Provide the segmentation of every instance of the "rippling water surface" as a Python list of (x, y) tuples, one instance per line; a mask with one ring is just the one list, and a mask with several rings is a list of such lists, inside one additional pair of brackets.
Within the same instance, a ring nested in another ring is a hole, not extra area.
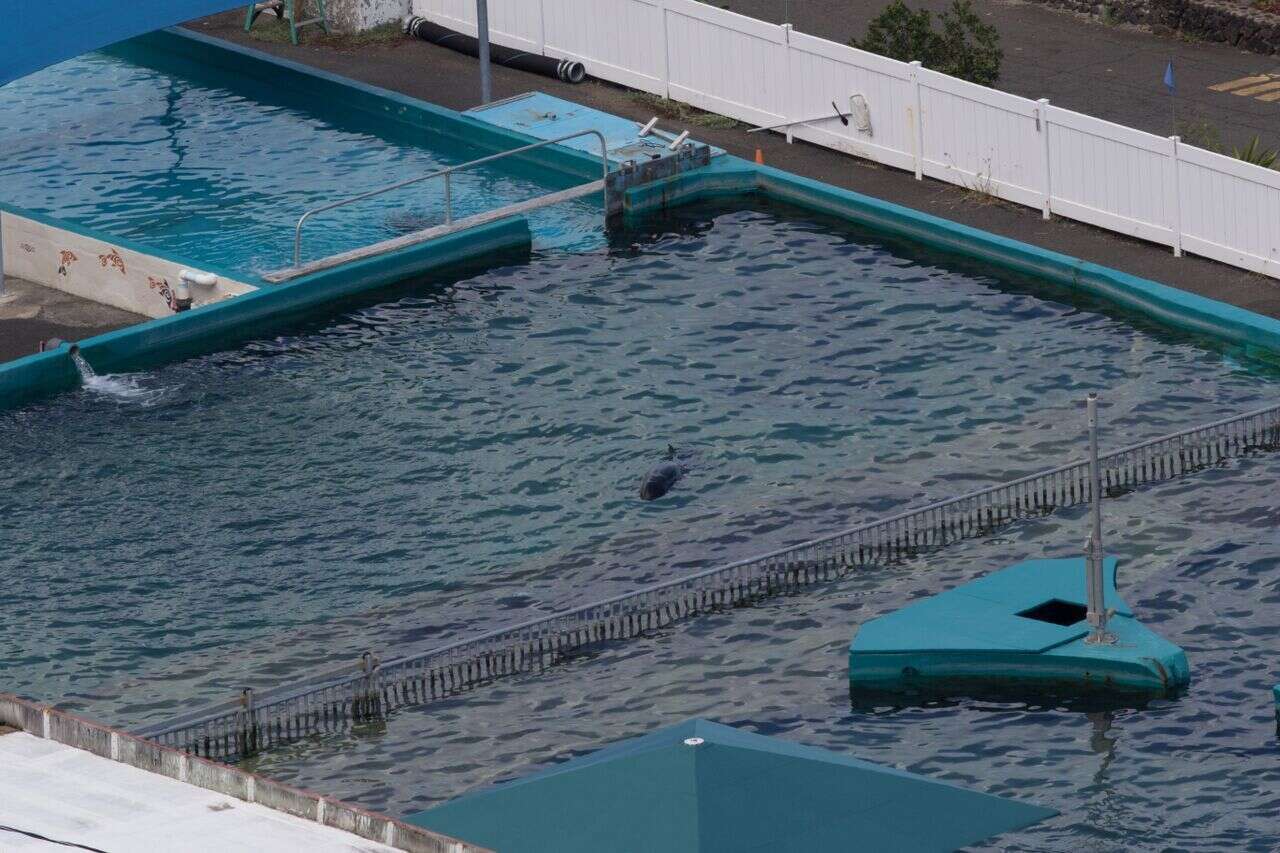
[[(376, 649), (425, 646), (710, 565), (1048, 466), (1080, 454), (1084, 393), (1102, 391), (1105, 447), (1271, 403), (1275, 377), (1190, 337), (1161, 330), (1053, 291), (770, 206), (736, 211), (687, 208), (594, 252), (538, 254), (530, 264), (408, 285), (271, 339), (134, 376), (126, 399), (87, 389), (0, 417), (0, 571), (13, 581), (0, 604), (0, 641), (9, 685), (127, 725), (162, 719), (179, 709)], [(1072, 552), (1084, 537), (1080, 520), (1068, 514), (793, 598), (706, 619), (595, 655), (543, 676), (488, 687), (447, 703), (397, 714), (384, 726), (306, 744), (263, 759), (268, 771), (400, 813), (550, 759), (698, 714), (1056, 805), (1065, 817), (1016, 838), (1020, 849), (1151, 847), (1262, 850), (1267, 818), (1280, 804), (1268, 688), (1275, 674), (1274, 461), (1260, 457), (1110, 503), (1110, 541), (1125, 560), (1121, 585), (1144, 620), (1190, 651), (1196, 687), (1186, 699), (1107, 714), (975, 703), (855, 714), (846, 700), (844, 648), (854, 623), (1030, 554)], [(639, 478), (671, 442), (688, 455), (692, 468), (667, 500), (639, 502)]]
[[(490, 154), (440, 134), (376, 124), (339, 104), (300, 102), (292, 93), (208, 69), (174, 69), (172, 58), (133, 44), (118, 49), (125, 55), (89, 54), (0, 87), (0, 199), (183, 259), (245, 277), (291, 264), (294, 225), (306, 210)], [(304, 229), (304, 258), (322, 257), (444, 222), (443, 185), (436, 179), (314, 217)], [(463, 216), (532, 197), (576, 182), (553, 172), (516, 172), (502, 164), (459, 172), (453, 179), (454, 215)], [(589, 199), (534, 212), (530, 222), (539, 248), (590, 248), (600, 246), (601, 206)]]
[(868, 572), (803, 594), (691, 621), (655, 636), (615, 646), (544, 674), (503, 681), (437, 704), (398, 712), (384, 723), (290, 747), (256, 762), (262, 772), (402, 815), (465, 791), (592, 750), (604, 743), (698, 716), (838, 751), (989, 792), (1023, 798), (1061, 810), (1060, 817), (973, 849), (1024, 851), (1274, 851), (1280, 834), (1280, 767), (1270, 689), (1277, 680), (1277, 641), (1280, 631), (1280, 536), (1276, 530), (1280, 460), (1259, 457), (1127, 496), (1106, 506), (1106, 535), (1121, 562), (1121, 590), (1145, 624), (1187, 649), (1194, 681), (1188, 694), (1142, 707), (1098, 708), (965, 701), (912, 708), (851, 709), (846, 678), (847, 646), (855, 624), (1018, 559), (1077, 554), (1087, 522), (1081, 511), (1020, 525), (1001, 537), (968, 542), (891, 570)]

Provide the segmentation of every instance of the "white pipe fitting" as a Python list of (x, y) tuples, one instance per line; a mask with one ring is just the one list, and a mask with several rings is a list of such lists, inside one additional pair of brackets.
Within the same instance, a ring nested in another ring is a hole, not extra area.
[(211, 287), (216, 285), (219, 279), (215, 274), (184, 269), (179, 272), (179, 279), (188, 284), (192, 284), (204, 287)]

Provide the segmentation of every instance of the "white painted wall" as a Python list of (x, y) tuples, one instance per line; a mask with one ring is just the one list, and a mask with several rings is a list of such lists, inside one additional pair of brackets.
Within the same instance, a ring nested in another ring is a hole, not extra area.
[(410, 0), (326, 0), (326, 12), (330, 27), (341, 32), (356, 32), (370, 29), (383, 24), (401, 21), (410, 12)]
[[(9, 213), (0, 211), (4, 271), (7, 275), (152, 318), (174, 314), (162, 292), (177, 285), (182, 265)], [(193, 308), (257, 289), (244, 283), (220, 278), (213, 287), (192, 285)]]
[[(1055, 214), (1280, 278), (1280, 173), (1082, 114), (961, 81), (909, 63), (903, 63), (733, 13), (696, 0), (489, 0), (492, 39), (500, 44), (582, 61), (591, 75), (759, 125), (830, 116), (792, 129), (795, 138), (995, 195)], [(475, 0), (411, 0), (414, 15), (475, 35)], [(853, 94), (865, 97), (873, 121), (870, 134), (842, 125), (832, 116), (831, 101), (846, 109)]]

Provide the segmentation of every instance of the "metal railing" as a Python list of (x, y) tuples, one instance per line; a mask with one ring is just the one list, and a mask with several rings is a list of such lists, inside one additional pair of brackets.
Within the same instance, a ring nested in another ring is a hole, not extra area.
[[(403, 654), (381, 663), (367, 652), (355, 668), (350, 665), (315, 674), (299, 682), (257, 694), (247, 690), (236, 699), (141, 730), (140, 735), (202, 756), (228, 760), (323, 731), (338, 730), (397, 708), (451, 695), (503, 676), (548, 668), (575, 651), (600, 642), (633, 637), (709, 610), (744, 604), (844, 575), (853, 569), (890, 564), (924, 551), (985, 534), (1021, 518), (1040, 516), (1091, 500), (1090, 462), (1082, 460), (855, 526), (836, 533), (421, 652)], [(1099, 457), (1102, 493), (1112, 496), (1144, 484), (1172, 479), (1235, 457), (1280, 448), (1280, 404), (1114, 450)]]
[(301, 264), (302, 229), (306, 222), (315, 215), (369, 199), (432, 179), (442, 177), (444, 182), (445, 224), (452, 224), (452, 177), (453, 173), (519, 154), (584, 136), (593, 135), (599, 140), (602, 165), (602, 179), (607, 183), (604, 192), (608, 193), (607, 184), (609, 168), (608, 147), (604, 135), (596, 129), (587, 129), (553, 139), (544, 140), (446, 168), (308, 210), (299, 219), (295, 227), (293, 259), (293, 266), (297, 269)]

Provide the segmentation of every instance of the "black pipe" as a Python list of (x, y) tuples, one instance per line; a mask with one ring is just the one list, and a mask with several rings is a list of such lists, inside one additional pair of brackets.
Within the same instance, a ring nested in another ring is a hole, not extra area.
[[(580, 61), (568, 59), (557, 59), (497, 45), (490, 45), (491, 62), (504, 66), (552, 77), (570, 83), (581, 83), (585, 78), (585, 68)], [(405, 21), (405, 32), (426, 41), (475, 57), (480, 53), (477, 39), (436, 24), (424, 18), (414, 16)]]

